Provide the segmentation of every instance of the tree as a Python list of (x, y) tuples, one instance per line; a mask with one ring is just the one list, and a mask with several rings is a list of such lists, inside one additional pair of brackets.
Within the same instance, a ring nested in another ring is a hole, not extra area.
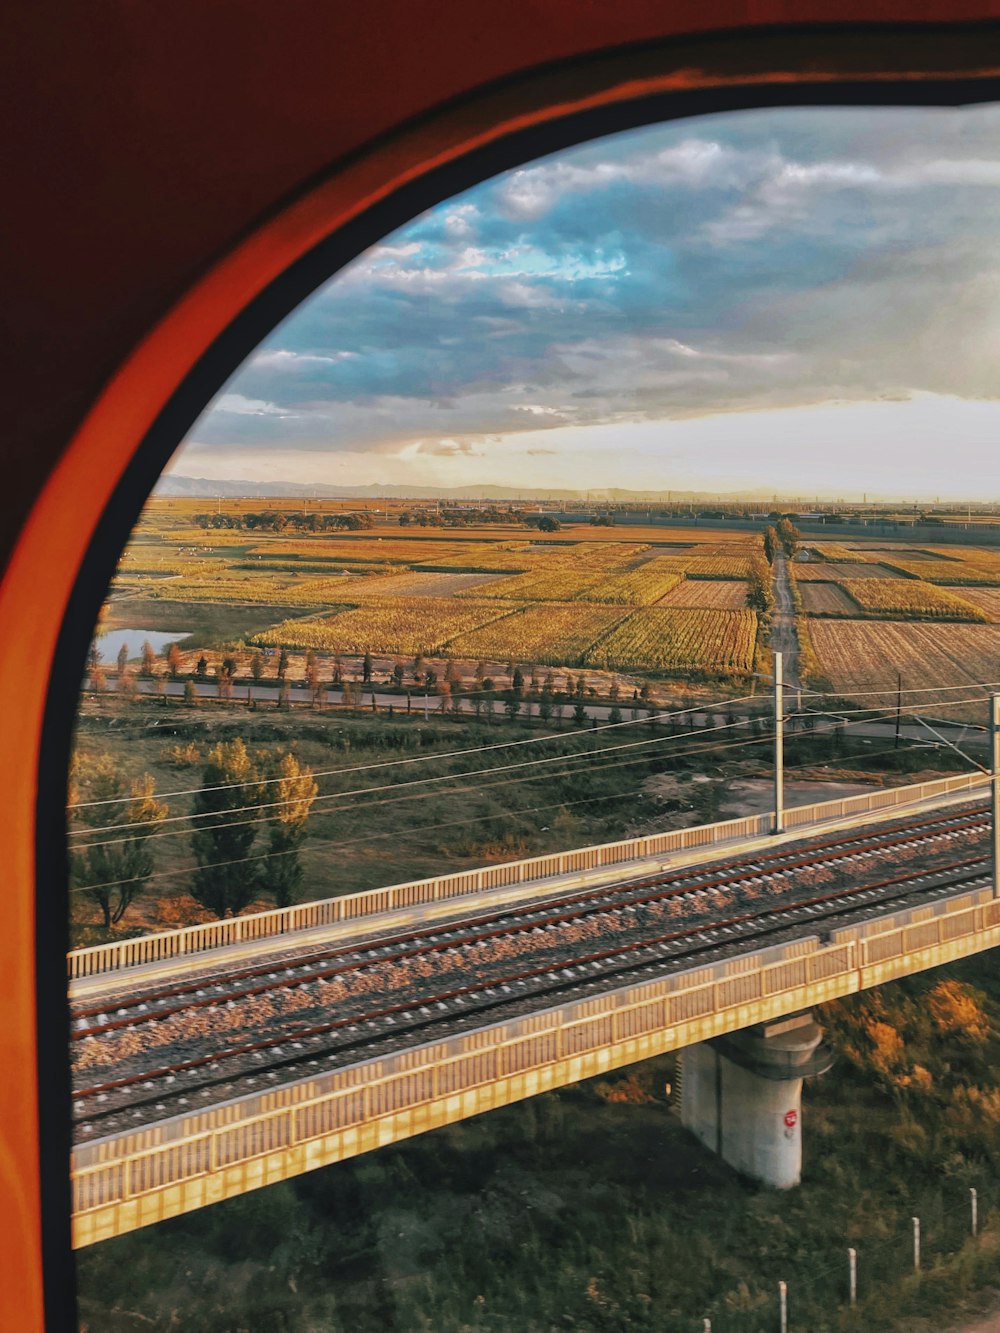
[(151, 677), (154, 673), (156, 665), (156, 654), (151, 644), (147, 641), (143, 643), (142, 656), (141, 675), (147, 678)]
[(587, 712), (586, 707), (582, 700), (578, 699), (574, 706), (574, 720), (577, 725), (585, 725), (587, 718)]
[(335, 686), (340, 685), (343, 679), (343, 663), (341, 655), (338, 652), (334, 657), (333, 663), (332, 682)]
[(516, 691), (522, 690), (524, 686), (524, 677), (520, 667), (515, 667), (512, 674), (511, 679), (512, 688)]
[(397, 688), (402, 688), (404, 679), (405, 671), (403, 665), (397, 661), (394, 665), (392, 671), (392, 677), (394, 684)]
[(547, 723), (552, 716), (554, 704), (554, 700), (553, 691), (547, 686), (542, 689), (539, 701), (539, 716), (543, 723)]
[(620, 707), (616, 704), (611, 709), (608, 718), (609, 725), (616, 725), (622, 723), (622, 713)]
[(259, 826), (251, 810), (261, 798), (260, 775), (242, 739), (220, 742), (209, 753), (202, 779), (202, 788), (195, 794), (193, 806), (194, 826), (192, 845), (199, 868), (193, 873), (191, 895), (220, 919), (228, 914), (237, 915), (253, 898), (256, 880), (256, 863), (247, 860)]
[(184, 690), (184, 703), (189, 706), (195, 706), (198, 702), (198, 696), (194, 681), (189, 678), (185, 681)]
[(72, 880), (101, 908), (105, 929), (117, 924), (146, 885), (156, 863), (148, 841), (167, 815), (169, 807), (156, 799), (154, 782), (150, 773), (129, 781), (108, 753), (77, 761), (72, 774), (70, 803), (85, 802), (76, 815), (86, 832), (97, 833), (91, 844), (70, 852)]
[(419, 683), (421, 679), (424, 668), (424, 658), (422, 653), (418, 652), (415, 656), (413, 662), (413, 680)]
[(786, 515), (777, 523), (776, 534), (787, 556), (790, 560), (794, 558), (798, 548), (800, 534)]
[(207, 679), (208, 665), (207, 658), (202, 654), (199, 658), (196, 665), (195, 674), (198, 679), (203, 680)]
[(127, 643), (123, 643), (118, 653), (117, 658), (118, 674), (122, 675), (126, 668), (129, 657), (129, 651)]
[(436, 684), (438, 679), (436, 671), (432, 668), (428, 668), (424, 675), (424, 681), (425, 685), (428, 690), (433, 690)]
[(267, 802), (274, 805), (274, 813), (268, 818), (268, 848), (261, 872), (262, 885), (271, 891), (278, 907), (287, 907), (294, 901), (302, 881), (303, 873), (299, 856), (299, 848), (305, 836), (307, 822), (318, 788), (310, 768), (302, 765), (292, 753), (284, 753), (271, 771), (274, 779), (267, 788)]
[(543, 515), (535, 524), (540, 531), (545, 532), (552, 532), (559, 531), (562, 526), (558, 519), (550, 515)]
[(251, 658), (249, 666), (250, 672), (252, 679), (255, 684), (259, 683), (263, 673), (263, 659), (260, 652), (255, 652)]
[(777, 533), (774, 527), (769, 525), (765, 531), (763, 542), (764, 553), (769, 565), (773, 565), (779, 543)]
[(307, 660), (305, 670), (305, 680), (311, 694), (311, 699), (314, 706), (322, 702), (323, 691), (318, 664), (314, 654), (312, 654), (312, 661)]
[(372, 657), (370, 651), (366, 650), (363, 658), (362, 669), (362, 679), (364, 683), (370, 683), (372, 675)]
[(509, 720), (514, 723), (520, 712), (521, 704), (520, 697), (516, 694), (512, 694), (506, 701), (504, 707)]
[(286, 649), (283, 646), (280, 651), (276, 675), (278, 680), (284, 681), (289, 663), (289, 657)]
[(171, 643), (167, 646), (166, 655), (166, 660), (169, 673), (172, 679), (176, 679), (179, 673), (181, 665), (181, 655), (177, 643)]

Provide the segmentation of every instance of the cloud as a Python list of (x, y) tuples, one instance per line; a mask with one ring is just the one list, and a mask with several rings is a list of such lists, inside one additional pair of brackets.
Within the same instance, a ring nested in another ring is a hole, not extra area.
[(359, 258), (285, 321), (234, 377), (191, 434), (203, 448), (236, 454), (286, 447), (300, 456), (376, 457), (386, 466), (481, 463), (532, 430), (561, 438), (576, 429), (787, 409), (828, 402), (905, 401), (919, 394), (989, 399), (997, 395), (995, 367), (1000, 338), (1000, 108), (986, 106), (961, 109), (778, 109), (676, 122), (602, 140), (508, 173), (430, 211)]

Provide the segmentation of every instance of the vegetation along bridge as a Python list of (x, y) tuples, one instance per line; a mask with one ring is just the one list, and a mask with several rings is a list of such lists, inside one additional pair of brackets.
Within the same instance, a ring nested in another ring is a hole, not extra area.
[(691, 1130), (738, 1168), (777, 1187), (796, 1183), (801, 1158), (800, 1081), (826, 1064), (811, 1006), (1000, 944), (990, 775), (973, 774), (527, 860), (75, 951), (69, 956), (75, 1125), (73, 1175), (75, 1244), (91, 1243), (662, 1052), (684, 1049), (681, 1114)]

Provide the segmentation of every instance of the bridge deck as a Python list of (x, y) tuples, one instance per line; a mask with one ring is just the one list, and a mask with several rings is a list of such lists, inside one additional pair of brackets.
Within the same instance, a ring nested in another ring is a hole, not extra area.
[[(784, 833), (771, 833), (771, 815), (752, 816), (546, 857), (538, 857), (286, 909), (75, 951), (69, 956), (69, 991), (72, 1002), (91, 1001), (118, 988), (174, 978), (211, 967), (248, 963), (279, 948), (308, 948), (368, 937), (403, 926), (441, 922), (497, 905), (538, 900), (559, 892), (605, 885), (621, 878), (706, 864), (717, 858), (748, 854), (800, 840), (812, 831), (829, 832), (873, 826), (883, 820), (959, 804), (986, 789), (987, 778), (978, 773), (874, 792), (860, 796), (788, 808)], [(583, 862), (570, 868), (556, 863)]]
[[(818, 929), (816, 922), (780, 942), (659, 963), (623, 985), (594, 982), (570, 988), (565, 999), (511, 1012), (458, 1031), (445, 1027), (442, 1037), (328, 1070), (312, 1059), (309, 1075), (197, 1110), (171, 1116), (77, 1147), (73, 1167), (75, 1244), (88, 1244), (510, 1102), (993, 947), (1000, 942), (1000, 910), (987, 875), (980, 871), (959, 889), (924, 885), (926, 902), (870, 905)], [(470, 893), (461, 899), (417, 904), (400, 913), (339, 922), (289, 937), (260, 939), (86, 979), (85, 990), (116, 988), (183, 970), (256, 957), (263, 948), (328, 942), (346, 933), (372, 935), (379, 924), (467, 914), (474, 904), (538, 896), (661, 869), (665, 858), (661, 857)], [(968, 801), (969, 789), (938, 792), (873, 813), (853, 810), (775, 838), (724, 839), (666, 857), (670, 870), (776, 847), (812, 836), (869, 827), (904, 813)], [(928, 880), (918, 865), (912, 879)]]

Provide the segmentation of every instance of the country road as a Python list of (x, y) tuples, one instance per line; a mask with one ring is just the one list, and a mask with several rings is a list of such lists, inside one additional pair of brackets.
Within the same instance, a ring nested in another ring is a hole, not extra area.
[(771, 627), (770, 645), (772, 649), (783, 653), (783, 668), (785, 685), (797, 690), (801, 685), (798, 668), (799, 648), (795, 622), (795, 612), (787, 569), (787, 559), (783, 551), (777, 551), (773, 566), (773, 586), (775, 606)]

